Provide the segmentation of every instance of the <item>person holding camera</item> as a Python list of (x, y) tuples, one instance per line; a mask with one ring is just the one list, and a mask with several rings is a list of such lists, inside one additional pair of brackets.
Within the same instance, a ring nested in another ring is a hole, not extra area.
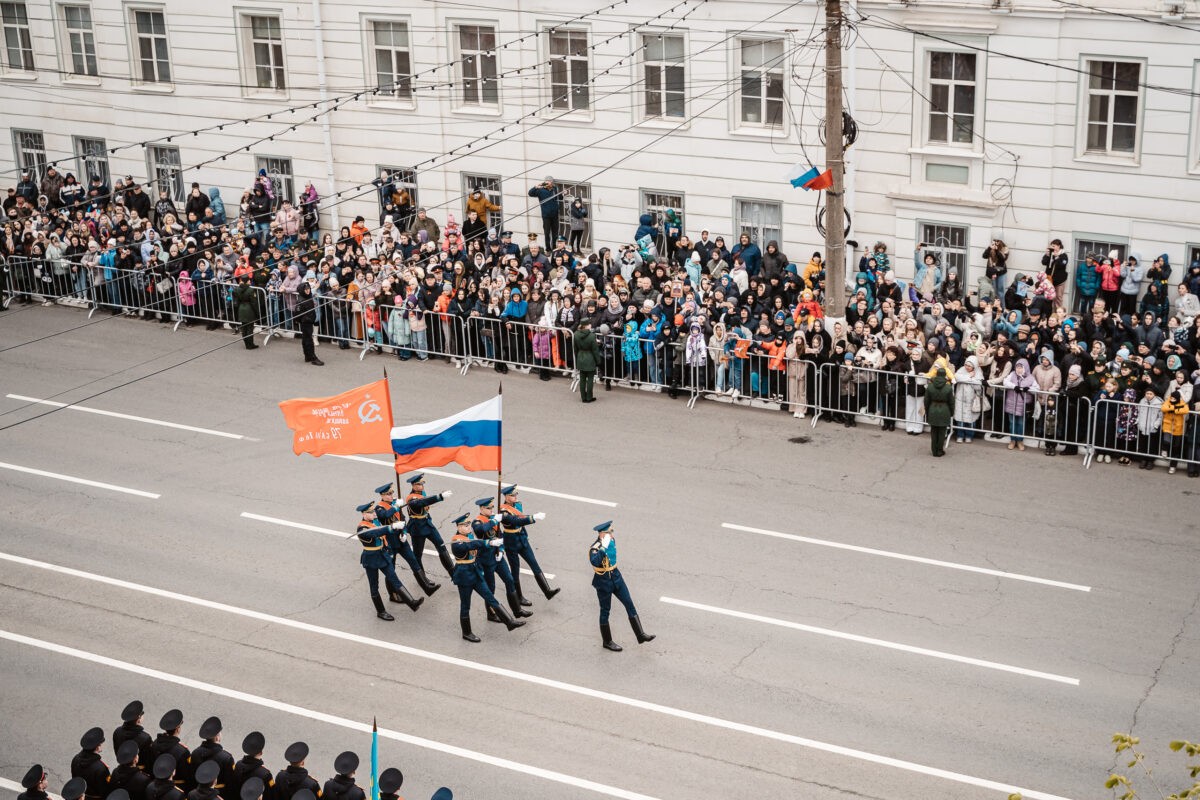
[(1009, 250), (1006, 244), (1000, 239), (994, 239), (989, 246), (983, 252), (983, 257), (986, 263), (985, 275), (991, 282), (994, 288), (996, 297), (1004, 297)]
[(545, 242), (552, 243), (556, 241), (558, 232), (562, 192), (555, 184), (553, 177), (547, 175), (543, 182), (529, 189), (528, 195), (537, 199), (540, 207)]
[(1055, 291), (1055, 308), (1063, 308), (1064, 287), (1068, 278), (1068, 256), (1063, 247), (1061, 239), (1056, 238), (1051, 241), (1044, 254), (1041, 262), (1044, 268), (1044, 272), (1049, 278)]

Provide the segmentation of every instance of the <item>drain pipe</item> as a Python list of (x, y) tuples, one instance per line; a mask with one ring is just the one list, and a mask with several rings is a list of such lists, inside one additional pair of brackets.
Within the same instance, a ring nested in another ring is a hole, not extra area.
[[(324, 108), (328, 100), (328, 96), (323, 39), (320, 0), (311, 0), (319, 93), (319, 98)], [(330, 114), (324, 114), (320, 117), (327, 176), (327, 185), (325, 197), (332, 202), (336, 191), (330, 121)], [(329, 212), (332, 217), (331, 230), (336, 231), (340, 229), (339, 205), (330, 205)]]

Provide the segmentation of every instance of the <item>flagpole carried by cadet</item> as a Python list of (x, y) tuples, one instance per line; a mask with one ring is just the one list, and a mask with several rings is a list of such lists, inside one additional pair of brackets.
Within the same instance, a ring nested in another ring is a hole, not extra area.
[(425, 544), (427, 540), (434, 544), (441, 562), (448, 575), (453, 575), (454, 567), (454, 560), (441, 535), (431, 521), (429, 514), (429, 507), (452, 495), (452, 491), (448, 490), (433, 496), (426, 495), (424, 473), (419, 473), (406, 479), (411, 487), (406, 499), (406, 504), (409, 510), (409, 521), (407, 530), (412, 538), (412, 546), (417, 563), (421, 566)]
[[(440, 584), (431, 581), (427, 576), (419, 560), (413, 551), (404, 524), (403, 505), (396, 503), (392, 482), (374, 489), (380, 498), (375, 507), (374, 512), (380, 526), (390, 526), (396, 523), (400, 523), (401, 529), (392, 528), (385, 536), (385, 540), (392, 551), (391, 559), (394, 568), (396, 561), (396, 555), (400, 555), (410, 567), (417, 582), (426, 596), (430, 596), (440, 588)], [(398, 603), (398, 597), (393, 597), (394, 591), (389, 588), (389, 598)]]
[[(502, 539), (495, 537), (485, 540), (475, 538), (470, 513), (465, 513), (453, 520), (457, 530), (451, 540), (451, 547), (456, 563), (452, 581), (458, 587), (460, 598), (460, 622), (463, 639), (476, 644), (481, 639), (472, 633), (470, 610), (472, 593), (477, 593), (496, 617), (505, 624), (509, 631), (524, 625), (524, 621), (513, 618), (500, 605), (489, 588), (479, 565), (480, 561), (493, 557), (489, 548), (498, 548), (502, 543)], [(483, 501), (476, 501), (477, 506), (483, 507)]]
[(619, 653), (622, 649), (612, 638), (609, 619), (612, 596), (616, 596), (625, 608), (632, 628), (639, 644), (651, 641), (656, 637), (645, 633), (628, 589), (617, 566), (617, 552), (613, 524), (610, 520), (594, 527), (597, 537), (589, 549), (589, 559), (594, 572), (592, 583), (598, 597), (600, 609), (599, 623), (605, 649)]
[(386, 610), (379, 592), (379, 572), (383, 573), (389, 592), (389, 598), (394, 602), (402, 602), (409, 606), (412, 611), (416, 612), (425, 598), (414, 599), (399, 579), (392, 564), (391, 553), (384, 540), (385, 534), (392, 531), (401, 530), (401, 523), (393, 523), (384, 527), (373, 527), (373, 515), (374, 501), (356, 507), (362, 516), (356, 535), (362, 546), (360, 563), (366, 573), (371, 597), (379, 619), (392, 622), (395, 618)]

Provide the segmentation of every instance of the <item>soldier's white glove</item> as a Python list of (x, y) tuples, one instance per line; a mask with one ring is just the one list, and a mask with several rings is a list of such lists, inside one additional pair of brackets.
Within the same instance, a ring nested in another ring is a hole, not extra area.
[(503, 517), (499, 514), (495, 514), (490, 518), (492, 522), (498, 524), (502, 521)]
[(410, 540), (410, 536), (406, 533), (400, 533), (399, 540), (401, 543), (408, 544)]
[(441, 493), (441, 494), (443, 498), (452, 496), (453, 493), (452, 490), (447, 490)]
[(392, 531), (397, 532), (402, 532), (404, 527), (405, 523), (401, 522), (393, 522), (388, 526)]
[(537, 512), (532, 515), (534, 520), (539, 521), (545, 520), (546, 516), (545, 512)]
[(487, 540), (487, 545), (494, 547), (499, 547), (503, 545), (503, 539), (500, 537), (494, 537)]
[(611, 534), (605, 533), (601, 539), (601, 543), (604, 548), (608, 547), (612, 540)]

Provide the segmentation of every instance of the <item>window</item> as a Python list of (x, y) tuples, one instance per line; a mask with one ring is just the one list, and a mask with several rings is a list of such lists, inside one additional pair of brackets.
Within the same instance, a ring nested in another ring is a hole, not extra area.
[(972, 53), (930, 51), (928, 75), (929, 91), (929, 118), (928, 138), (930, 142), (971, 144), (973, 140), (976, 96), (976, 55)]
[(1182, 265), (1183, 271), (1190, 270), (1190, 265), (1200, 263), (1200, 244), (1190, 244), (1186, 246), (1186, 251), (1187, 255), (1186, 262)]
[(147, 162), (149, 181), (158, 198), (167, 197), (178, 203), (183, 202), (185, 198), (180, 150), (176, 146), (151, 144), (147, 146)]
[(741, 90), (739, 95), (740, 103), (740, 122), (749, 125), (777, 127), (782, 126), (784, 93), (783, 89), (784, 43), (779, 39), (766, 40), (739, 40)]
[[(1112, 251), (1117, 251), (1118, 258), (1124, 260), (1127, 248), (1127, 241), (1115, 242), (1103, 236), (1084, 234), (1075, 238), (1075, 247), (1074, 252), (1076, 269), (1083, 268), (1089, 255), (1101, 258), (1106, 257)], [(1077, 294), (1073, 306), (1075, 312), (1082, 312), (1082, 296)], [(1069, 289), (1073, 291), (1074, 287), (1074, 279), (1069, 282)]]
[[(464, 205), (463, 218), (466, 219), (465, 203), (470, 194), (477, 189), (483, 192), (486, 199), (496, 206), (502, 206), (501, 180), (500, 176), (479, 174), (462, 173), (462, 192)], [(490, 211), (486, 221), (489, 228), (496, 228), (498, 232), (503, 221), (502, 212)]]
[[(735, 199), (735, 227), (739, 238), (742, 233), (749, 234), (752, 241), (762, 248), (771, 240), (782, 241), (782, 205), (774, 202), (754, 200)], [(731, 248), (736, 243), (728, 243)]]
[(77, 177), (80, 183), (86, 187), (90, 187), (90, 180), (93, 175), (100, 177), (105, 185), (110, 185), (110, 173), (106, 150), (106, 143), (104, 139), (77, 137), (73, 138), (77, 165)]
[(70, 68), (71, 74), (85, 76), (98, 76), (92, 18), (90, 6), (62, 6), (67, 43), (71, 59)]
[[(684, 215), (684, 194), (675, 192), (666, 192), (654, 190), (644, 190), (640, 193), (642, 198), (641, 207), (642, 211), (651, 215), (654, 219), (652, 224), (662, 230), (667, 210), (673, 210), (679, 215), (682, 227)], [(665, 254), (665, 231), (656, 241), (658, 252)]]
[(250, 31), (251, 59), (255, 72), (255, 85), (260, 89), (282, 91), (286, 89), (281, 22), (279, 17), (254, 15), (246, 18)]
[(36, 182), (40, 182), (45, 172), (47, 161), (43, 133), (38, 131), (13, 129), (12, 133), (15, 153), (17, 164), (21, 171), (28, 171)]
[(932, 223), (923, 222), (918, 224), (918, 240), (925, 244), (924, 252), (936, 255), (945, 275), (951, 267), (956, 269), (964, 286), (969, 286), (967, 279), (967, 270), (969, 258), (969, 227), (936, 222)]
[(274, 204), (277, 208), (283, 200), (287, 200), (295, 204), (296, 198), (294, 184), (294, 179), (291, 159), (286, 157), (256, 156), (256, 170), (266, 170), (267, 175), (271, 181), (275, 197)]
[(553, 29), (548, 32), (550, 63), (549, 77), (552, 108), (560, 110), (590, 110), (588, 43), (588, 31)]
[(1087, 65), (1086, 107), (1087, 111), (1085, 152), (1091, 154), (1116, 155), (1132, 155), (1137, 151), (1139, 109), (1141, 94), (1141, 64), (1134, 62), (1088, 60)]
[(382, 93), (398, 98), (411, 99), (412, 95), (411, 74), (411, 58), (408, 25), (404, 22), (390, 21), (372, 21), (372, 26), (376, 84)]
[[(570, 241), (570, 217), (568, 208), (576, 197), (582, 199), (589, 212), (588, 222), (591, 223), (591, 186), (587, 183), (573, 183), (556, 181), (556, 186), (562, 193), (560, 202), (562, 208), (559, 218), (559, 229), (558, 234)], [(591, 247), (591, 232), (592, 224), (585, 226), (584, 236), (581, 240), (580, 247)], [(550, 242), (545, 245), (547, 251), (555, 248), (556, 242)]]
[(171, 79), (171, 72), (168, 54), (168, 45), (164, 13), (156, 10), (133, 10), (134, 26), (137, 48), (138, 79), (144, 83), (169, 83)]
[(644, 114), (646, 118), (663, 117), (681, 118), (685, 116), (685, 68), (684, 64), (685, 44), (684, 37), (679, 35), (666, 35), (644, 34), (642, 38), (644, 78)]
[(499, 102), (497, 77), (496, 42), (496, 32), (494, 27), (478, 25), (459, 25), (457, 29), (457, 54), (461, 103), (465, 106), (497, 106)]
[[(417, 173), (415, 169), (381, 165), (377, 165), (377, 174), (386, 175), (385, 181), (390, 181), (398, 190), (402, 188), (407, 190), (409, 195), (413, 214), (419, 205), (417, 182)], [(381, 214), (384, 206), (383, 202), (384, 198), (380, 194), (379, 201)], [(397, 219), (393, 220), (398, 225), (405, 225), (404, 220)]]
[(34, 63), (31, 34), (25, 2), (1, 2), (0, 7), (0, 18), (4, 31), (6, 55), (5, 65), (8, 70), (19, 71), (34, 71)]

